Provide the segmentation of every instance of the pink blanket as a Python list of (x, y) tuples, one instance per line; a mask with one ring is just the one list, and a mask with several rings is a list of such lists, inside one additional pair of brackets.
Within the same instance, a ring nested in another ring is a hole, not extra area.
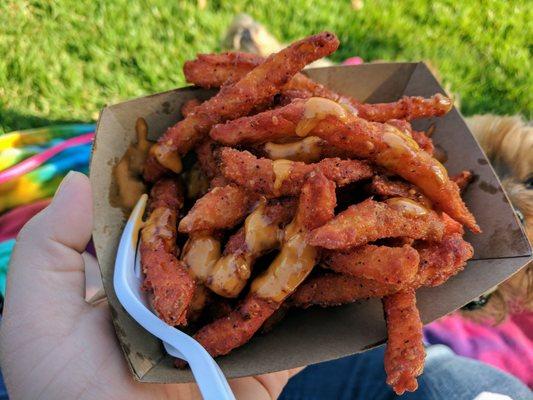
[(425, 331), (426, 340), (431, 344), (444, 344), (450, 347), (456, 353), (463, 356), (479, 360), (515, 375), (533, 389), (533, 313), (514, 314), (504, 322), (496, 327), (473, 322), (464, 318), (457, 314), (452, 314), (426, 326)]

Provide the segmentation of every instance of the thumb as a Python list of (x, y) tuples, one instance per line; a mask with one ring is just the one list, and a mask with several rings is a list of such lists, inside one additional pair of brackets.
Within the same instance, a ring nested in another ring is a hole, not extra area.
[(90, 239), (92, 227), (92, 198), (89, 180), (85, 175), (71, 171), (63, 180), (50, 205), (27, 223), (19, 234), (10, 264), (6, 297), (6, 311), (10, 312), (23, 307), (20, 311), (27, 311), (31, 307), (43, 308), (41, 304), (56, 300), (83, 302), (84, 284), (84, 262), (81, 254)]
[(90, 239), (92, 227), (92, 199), (90, 183), (87, 177), (79, 172), (71, 171), (65, 177), (58, 188), (50, 205), (28, 222), (18, 240), (25, 245), (27, 240), (37, 239), (41, 241), (52, 242), (80, 252), (84, 251), (87, 244)]

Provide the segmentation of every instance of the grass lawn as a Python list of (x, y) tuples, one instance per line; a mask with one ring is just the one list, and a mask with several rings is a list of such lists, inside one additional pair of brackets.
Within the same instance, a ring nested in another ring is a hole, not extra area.
[(94, 121), (102, 105), (184, 85), (181, 64), (199, 52), (217, 51), (228, 24), (236, 13), (246, 12), (264, 24), (282, 41), (288, 41), (326, 29), (336, 32), (341, 40), (341, 49), (332, 57), (336, 62), (357, 54), (366, 60), (427, 60), (437, 68), (445, 84), (460, 96), (462, 110), (466, 115), (491, 112), (500, 114), (521, 113), (530, 119), (533, 113), (532, 33), (531, 24), (533, 14), (531, 2), (527, 0), (426, 1), (422, 0), (364, 0), (363, 9), (355, 10), (350, 1), (311, 0), (275, 1), (271, 0), (207, 1), (206, 9), (200, 10), (196, 1), (66, 0), (2, 0), (0, 4), (0, 132), (68, 121)]

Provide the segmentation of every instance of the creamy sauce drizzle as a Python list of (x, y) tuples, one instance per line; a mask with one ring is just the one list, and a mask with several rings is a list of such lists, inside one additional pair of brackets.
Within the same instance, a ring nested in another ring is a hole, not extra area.
[(316, 136), (310, 136), (296, 142), (279, 144), (271, 142), (265, 143), (265, 151), (270, 159), (274, 160), (285, 159), (295, 161), (300, 161), (308, 163), (318, 161), (320, 158), (324, 141)]
[(153, 210), (145, 223), (141, 234), (144, 242), (150, 245), (154, 244), (157, 240), (173, 241), (175, 232), (171, 227), (175, 225), (174, 213), (167, 208), (160, 207)]
[(275, 193), (279, 193), (280, 188), (281, 188), (284, 181), (290, 174), (293, 162), (290, 160), (281, 159), (273, 161), (273, 170), (275, 178), (273, 188)]
[(130, 145), (121, 159), (115, 167), (113, 172), (117, 183), (118, 192), (117, 205), (123, 209), (130, 210), (134, 207), (141, 195), (146, 192), (146, 187), (142, 179), (142, 174), (146, 158), (151, 144), (147, 139), (147, 125), (143, 118), (139, 118), (136, 122), (137, 143)]
[(416, 141), (410, 136), (398, 129), (390, 125), (385, 124), (386, 130), (383, 135), (383, 139), (386, 144), (392, 149), (400, 151), (414, 150), (415, 151), (420, 150), (420, 148)]
[(331, 115), (337, 117), (342, 120), (346, 119), (348, 114), (347, 109), (335, 101), (320, 97), (311, 97), (305, 102), (303, 115), (301, 120), (298, 123), (295, 130), (296, 135), (303, 137), (308, 135), (320, 121)]
[(251, 266), (252, 258), (250, 254), (229, 254), (219, 259), (213, 269), (207, 281), (208, 287), (216, 293), (224, 297), (237, 297), (238, 295), (244, 287), (251, 274)]
[(392, 208), (400, 212), (405, 215), (414, 217), (418, 217), (426, 215), (429, 213), (429, 210), (415, 201), (408, 198), (400, 197), (396, 197), (385, 200), (385, 202)]
[(277, 224), (272, 223), (265, 213), (266, 209), (266, 200), (262, 198), (259, 205), (246, 219), (244, 224), (245, 240), (249, 252), (256, 254), (260, 253), (266, 249), (270, 249), (275, 247), (280, 243), (282, 232)]
[(220, 245), (220, 241), (213, 237), (205, 235), (207, 236), (194, 236), (190, 238), (185, 245), (183, 250), (182, 259), (189, 267), (190, 273), (201, 282), (205, 282), (221, 254)]
[(304, 233), (298, 230), (294, 221), (285, 230), (286, 239), (278, 255), (266, 271), (252, 282), (250, 291), (260, 297), (274, 301), (281, 302), (295, 290), (302, 281), (306, 278), (313, 268), (316, 262), (317, 252), (315, 248), (307, 244), (305, 238)]
[(427, 174), (427, 178), (432, 180), (440, 186), (444, 186), (448, 181), (448, 175), (444, 166), (438, 161), (428, 154), (422, 151), (414, 139), (409, 135), (393, 126), (385, 124), (386, 129), (383, 134), (383, 141), (388, 147), (376, 156), (376, 161), (383, 166), (388, 167), (396, 171), (399, 165), (407, 158), (421, 158), (423, 163), (429, 167), (431, 174)]
[(161, 165), (175, 173), (180, 173), (182, 170), (182, 164), (181, 159), (177, 151), (170, 149), (162, 143), (157, 143), (152, 146), (150, 151), (155, 157)]
[(447, 172), (445, 168), (439, 161), (435, 160), (433, 160), (433, 165), (431, 166), (431, 170), (434, 174), (435, 177), (440, 184), (443, 185), (448, 181), (448, 176)]
[(246, 247), (246, 251), (238, 254), (229, 254), (219, 259), (208, 279), (208, 286), (216, 293), (225, 297), (236, 297), (243, 289), (251, 275), (251, 266), (256, 257), (266, 251), (274, 248), (279, 245), (283, 232), (277, 224), (272, 223), (266, 214), (266, 199), (262, 198), (256, 208), (246, 219), (244, 225), (244, 232)]

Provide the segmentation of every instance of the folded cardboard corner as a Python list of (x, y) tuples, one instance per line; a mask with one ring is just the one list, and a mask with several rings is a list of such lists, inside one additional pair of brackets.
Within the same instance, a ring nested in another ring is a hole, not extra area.
[[(150, 138), (155, 139), (179, 119), (181, 104), (192, 98), (207, 99), (215, 92), (191, 87), (186, 87), (132, 100), (104, 108), (99, 118), (90, 168), (90, 178), (93, 188), (95, 219), (93, 237), (104, 285), (118, 338), (135, 379), (144, 382), (190, 382), (193, 378), (189, 371), (174, 368), (171, 358), (166, 355), (160, 342), (133, 321), (118, 302), (113, 289), (113, 273), (116, 250), (125, 221), (123, 212), (112, 205), (111, 194), (115, 186), (112, 169), (129, 145), (136, 140), (134, 125), (137, 118), (142, 117), (148, 122)], [(434, 124), (434, 141), (447, 155), (446, 167), (452, 175), (464, 169), (472, 170), (476, 178), (463, 197), (484, 232), (478, 235), (467, 234), (466, 239), (474, 245), (475, 254), (465, 270), (438, 288), (423, 288), (417, 292), (418, 304), (424, 323), (428, 323), (462, 306), (515, 273), (531, 260), (531, 248), (499, 181), (482, 151), (456, 108), (443, 117), (417, 121), (413, 124), (415, 129), (423, 130)], [(383, 343), (387, 335), (380, 302), (376, 299), (361, 303), (324, 309), (320, 308), (293, 311), (272, 331), (265, 335), (257, 335), (248, 344), (226, 356), (218, 359), (220, 366), (228, 378), (266, 373), (320, 362), (345, 356), (369, 349)], [(339, 92), (367, 102), (384, 102), (393, 101), (405, 95), (429, 96), (445, 92), (424, 63), (383, 63), (310, 69), (305, 72), (312, 78)]]

